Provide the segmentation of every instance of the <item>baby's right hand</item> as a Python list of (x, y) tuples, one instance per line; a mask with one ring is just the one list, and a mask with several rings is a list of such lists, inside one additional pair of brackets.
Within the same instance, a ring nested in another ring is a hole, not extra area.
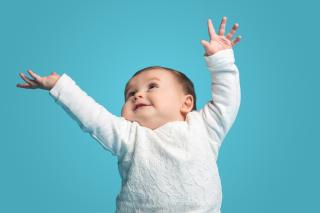
[(48, 76), (44, 77), (42, 77), (38, 75), (30, 70), (28, 70), (28, 73), (35, 79), (31, 79), (26, 76), (22, 73), (19, 73), (20, 77), (28, 84), (17, 84), (16, 86), (21, 88), (30, 89), (34, 89), (38, 88), (46, 90), (51, 90), (60, 77), (57, 73), (53, 72)]

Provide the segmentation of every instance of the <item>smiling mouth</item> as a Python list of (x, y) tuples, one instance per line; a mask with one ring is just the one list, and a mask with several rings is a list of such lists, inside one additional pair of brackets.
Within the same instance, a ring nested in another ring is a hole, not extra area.
[(135, 109), (135, 111), (140, 108), (148, 106), (151, 106), (149, 105), (138, 105)]

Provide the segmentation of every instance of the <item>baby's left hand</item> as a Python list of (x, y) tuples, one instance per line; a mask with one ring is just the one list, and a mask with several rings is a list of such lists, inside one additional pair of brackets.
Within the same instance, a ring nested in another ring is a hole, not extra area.
[(215, 32), (211, 19), (208, 20), (208, 30), (210, 38), (210, 42), (203, 40), (201, 40), (201, 44), (204, 46), (205, 50), (205, 56), (209, 56), (214, 54), (222, 50), (231, 48), (237, 43), (240, 41), (241, 36), (239, 36), (233, 41), (231, 41), (231, 39), (234, 34), (239, 26), (236, 22), (233, 27), (229, 33), (225, 36), (224, 36), (227, 17), (223, 17), (222, 21), (221, 22), (218, 35)]

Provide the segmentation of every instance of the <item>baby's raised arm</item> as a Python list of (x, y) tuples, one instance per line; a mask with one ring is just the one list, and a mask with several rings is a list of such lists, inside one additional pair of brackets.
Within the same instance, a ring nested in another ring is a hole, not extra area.
[(226, 21), (226, 17), (223, 17), (218, 34), (217, 35), (209, 18), (208, 23), (208, 28), (210, 39), (210, 41), (200, 40), (205, 49), (205, 59), (209, 70), (211, 74), (211, 84), (212, 100), (207, 104), (200, 111), (208, 129), (210, 134), (215, 142), (217, 140), (219, 147), (225, 136), (231, 127), (237, 115), (240, 104), (241, 95), (240, 88), (239, 71), (235, 64), (234, 54), (232, 47), (241, 40), (239, 35), (233, 42), (231, 39), (238, 27), (237, 22), (233, 27), (231, 31), (225, 36), (224, 36)]
[(120, 157), (129, 152), (131, 148), (129, 141), (130, 135), (133, 134), (135, 128), (133, 124), (121, 117), (118, 117), (112, 114), (101, 105), (94, 101), (94, 99), (89, 96), (65, 73), (60, 76), (58, 74), (54, 73), (46, 77), (42, 77), (29, 70), (30, 75), (35, 79), (31, 79), (20, 73), (21, 78), (26, 81), (27, 84), (17, 84), (17, 87), (29, 89), (34, 89), (39, 88), (49, 90), (49, 94), (53, 97), (56, 103), (62, 106), (62, 107), (79, 125), (83, 131), (87, 132), (105, 148), (113, 154)]

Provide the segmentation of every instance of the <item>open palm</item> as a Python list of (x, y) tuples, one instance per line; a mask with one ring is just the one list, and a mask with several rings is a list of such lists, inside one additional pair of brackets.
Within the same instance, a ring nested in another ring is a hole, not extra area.
[(235, 23), (233, 27), (229, 33), (225, 36), (225, 29), (227, 17), (223, 17), (220, 26), (218, 34), (216, 34), (215, 30), (212, 23), (211, 19), (208, 19), (208, 32), (210, 37), (210, 41), (209, 42), (205, 40), (201, 40), (201, 43), (205, 49), (205, 55), (208, 56), (212, 55), (220, 51), (225, 49), (232, 48), (235, 44), (239, 42), (241, 37), (239, 36), (233, 41), (231, 40), (234, 34), (238, 28), (239, 27), (238, 23)]
[(24, 74), (25, 73), (19, 73), (20, 77), (27, 83), (25, 84), (17, 84), (16, 86), (20, 88), (31, 89), (36, 89), (38, 88), (48, 90), (52, 89), (55, 84), (60, 77), (56, 72), (52, 72), (49, 76), (46, 76), (42, 77), (37, 74), (31, 70), (28, 70), (28, 73), (35, 79), (31, 79)]

